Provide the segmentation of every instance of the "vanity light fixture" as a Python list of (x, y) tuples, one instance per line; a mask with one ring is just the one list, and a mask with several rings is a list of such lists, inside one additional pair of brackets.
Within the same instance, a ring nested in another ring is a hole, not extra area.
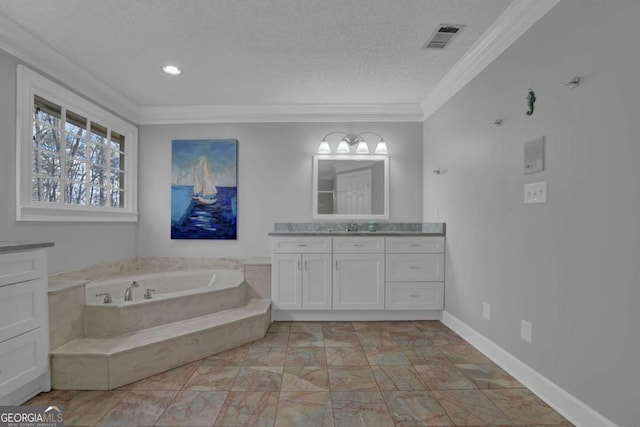
[(162, 67), (162, 70), (167, 74), (174, 76), (180, 75), (182, 72), (182, 70), (176, 66), (172, 65), (166, 65)]
[(362, 132), (358, 134), (348, 134), (344, 132), (334, 131), (324, 136), (318, 149), (318, 154), (331, 154), (331, 149), (327, 140), (328, 137), (334, 134), (339, 134), (343, 136), (338, 145), (336, 153), (341, 154), (347, 154), (351, 153), (351, 147), (356, 145), (356, 154), (369, 154), (370, 152), (368, 145), (363, 135), (366, 134), (371, 134), (376, 136), (380, 139), (374, 152), (376, 154), (388, 154), (388, 147), (382, 136), (373, 132)]

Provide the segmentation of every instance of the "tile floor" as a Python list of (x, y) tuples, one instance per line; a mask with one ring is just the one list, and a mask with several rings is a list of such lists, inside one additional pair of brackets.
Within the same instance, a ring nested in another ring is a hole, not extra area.
[(62, 404), (65, 408), (65, 425), (102, 426), (345, 426), (566, 426), (570, 423), (482, 354), (438, 321), (399, 322), (276, 322), (271, 325), (265, 338), (229, 351), (168, 371), (112, 391), (54, 391), (36, 396), (25, 404)]

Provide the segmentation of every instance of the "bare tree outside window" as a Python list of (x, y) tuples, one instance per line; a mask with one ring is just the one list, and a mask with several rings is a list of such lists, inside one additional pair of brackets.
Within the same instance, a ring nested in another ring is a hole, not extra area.
[(124, 208), (124, 148), (125, 140), (124, 136), (59, 105), (36, 95), (34, 99), (32, 184), (32, 201), (42, 202)]

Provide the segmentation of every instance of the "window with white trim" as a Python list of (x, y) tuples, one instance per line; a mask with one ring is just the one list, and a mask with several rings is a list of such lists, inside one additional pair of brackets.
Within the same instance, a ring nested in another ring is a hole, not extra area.
[(18, 66), (17, 138), (17, 219), (24, 221), (136, 221), (136, 181), (137, 130), (134, 126), (68, 90), (23, 66)]

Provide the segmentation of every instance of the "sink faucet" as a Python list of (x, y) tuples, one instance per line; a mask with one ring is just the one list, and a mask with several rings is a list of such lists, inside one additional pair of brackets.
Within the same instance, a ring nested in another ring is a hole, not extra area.
[(357, 224), (354, 219), (351, 224), (347, 224), (345, 228), (345, 232), (356, 232), (358, 227), (358, 224)]
[(138, 281), (133, 281), (127, 286), (124, 297), (124, 301), (132, 301), (133, 293), (132, 288), (136, 288), (140, 286), (139, 285), (137, 282)]

